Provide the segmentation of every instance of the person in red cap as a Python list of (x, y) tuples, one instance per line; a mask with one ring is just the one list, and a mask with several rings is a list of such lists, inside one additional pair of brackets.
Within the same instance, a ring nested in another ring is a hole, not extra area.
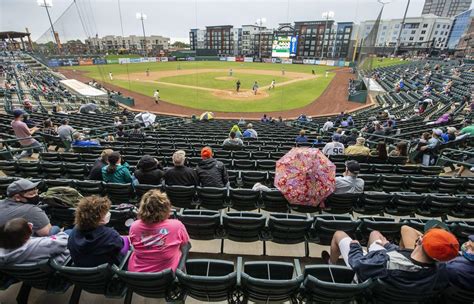
[(201, 151), (201, 156), (202, 160), (197, 164), (196, 170), (199, 180), (200, 185), (204, 187), (219, 187), (221, 188), (226, 186), (228, 182), (228, 174), (224, 164), (221, 162), (213, 158), (213, 153), (211, 148), (206, 146)]
[(401, 248), (391, 243), (378, 231), (371, 232), (367, 246), (367, 254), (358, 241), (352, 239), (344, 231), (336, 231), (331, 242), (331, 253), (324, 251), (322, 255), (323, 260), (335, 265), (341, 254), (347, 266), (353, 269), (360, 281), (364, 281), (370, 278), (379, 279), (399, 290), (410, 290), (410, 292), (429, 293), (434, 289), (445, 284), (446, 273), (444, 268), (439, 270), (436, 262), (446, 262), (458, 256), (459, 244), (455, 236), (445, 229), (435, 227), (428, 230), (417, 238), (413, 249)]

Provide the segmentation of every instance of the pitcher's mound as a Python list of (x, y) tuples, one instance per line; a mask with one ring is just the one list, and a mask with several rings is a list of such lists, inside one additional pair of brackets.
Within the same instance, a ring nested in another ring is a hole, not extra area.
[(269, 96), (267, 92), (263, 90), (259, 90), (256, 96), (252, 90), (241, 90), (238, 92), (234, 91), (218, 90), (217, 90), (212, 93), (215, 96), (226, 99), (235, 100), (254, 100), (263, 99)]
[(237, 80), (237, 78), (232, 76), (223, 76), (221, 77), (217, 77), (214, 79), (219, 80), (228, 81), (233, 80)]

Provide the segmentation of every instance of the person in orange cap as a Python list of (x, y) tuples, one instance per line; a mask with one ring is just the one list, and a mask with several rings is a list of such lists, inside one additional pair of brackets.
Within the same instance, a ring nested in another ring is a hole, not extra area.
[(335, 264), (341, 254), (347, 266), (353, 269), (360, 281), (364, 281), (370, 278), (374, 280), (379, 279), (400, 290), (408, 290), (412, 293), (428, 293), (445, 283), (446, 274), (444, 268), (438, 272), (437, 262), (445, 262), (457, 257), (459, 249), (459, 243), (455, 236), (448, 231), (435, 225), (415, 240), (413, 249), (403, 248), (391, 243), (378, 231), (372, 231), (367, 242), (367, 254), (358, 241), (353, 239), (343, 231), (336, 231), (331, 242), (331, 253), (324, 251), (322, 255), (323, 260), (331, 264)]
[(199, 178), (199, 182), (202, 187), (217, 187), (221, 188), (226, 186), (228, 182), (228, 174), (224, 164), (220, 161), (213, 158), (213, 150), (207, 146), (201, 149), (201, 156), (202, 160), (197, 164), (196, 171)]

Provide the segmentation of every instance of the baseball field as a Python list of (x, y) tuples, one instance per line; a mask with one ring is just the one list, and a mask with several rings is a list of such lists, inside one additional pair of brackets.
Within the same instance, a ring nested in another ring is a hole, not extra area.
[[(198, 61), (193, 62), (167, 62), (123, 64), (116, 64), (69, 67), (82, 72), (87, 76), (102, 82), (106, 82), (147, 96), (152, 97), (155, 90), (159, 90), (161, 100), (171, 103), (196, 109), (226, 112), (262, 112), (281, 111), (300, 108), (309, 104), (319, 97), (331, 81), (335, 74), (331, 71), (335, 67), (323, 66), (234, 62)], [(259, 85), (256, 93), (252, 90), (255, 82)], [(240, 81), (240, 89), (237, 93), (235, 84)], [(270, 86), (274, 79), (275, 83), (274, 89)], [(113, 74), (113, 79), (109, 79), (109, 73)]]

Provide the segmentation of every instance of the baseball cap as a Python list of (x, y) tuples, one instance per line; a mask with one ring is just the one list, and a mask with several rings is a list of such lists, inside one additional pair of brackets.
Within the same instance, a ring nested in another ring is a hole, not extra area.
[(339, 141), (341, 136), (340, 134), (336, 133), (332, 136), (332, 140), (335, 141)]
[(441, 129), (435, 128), (431, 130), (433, 131), (432, 132), (439, 136), (442, 135), (443, 131)]
[(353, 160), (350, 160), (345, 163), (345, 164), (348, 171), (354, 174), (358, 174), (360, 171), (360, 165), (357, 161)]
[(211, 148), (209, 147), (204, 147), (203, 149), (202, 147), (201, 154), (201, 158), (203, 159), (207, 159), (212, 157), (213, 153)]
[(13, 112), (13, 114), (15, 118), (19, 117), (25, 113), (23, 110), (19, 109), (15, 109)]
[(425, 253), (431, 258), (436, 261), (442, 262), (451, 260), (457, 256), (459, 252), (459, 243), (455, 236), (451, 233), (443, 229), (437, 228), (432, 228), (423, 235), (422, 247)]
[(38, 186), (40, 182), (31, 182), (30, 180), (24, 179), (20, 179), (11, 183), (7, 188), (7, 197), (11, 197), (16, 194), (30, 190), (34, 189)]
[(433, 228), (438, 228), (443, 229), (447, 231), (450, 231), (448, 225), (440, 221), (435, 219), (431, 219), (426, 222), (424, 226), (424, 231), (425, 233), (429, 230)]

